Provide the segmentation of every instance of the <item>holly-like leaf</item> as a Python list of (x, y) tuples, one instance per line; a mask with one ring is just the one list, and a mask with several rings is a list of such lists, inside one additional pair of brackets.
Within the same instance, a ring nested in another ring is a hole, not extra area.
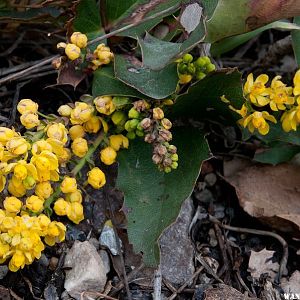
[(127, 96), (141, 98), (145, 97), (145, 96), (133, 88), (127, 85), (115, 77), (113, 68), (112, 64), (101, 68), (94, 72), (93, 82), (92, 87), (92, 93), (94, 97), (105, 95), (123, 96)]
[(210, 74), (202, 80), (197, 82), (190, 87), (187, 93), (178, 96), (170, 114), (171, 119), (179, 117), (192, 117), (196, 119), (219, 119), (225, 124), (234, 123), (240, 116), (228, 108), (228, 105), (220, 100), (221, 96), (225, 95), (226, 98), (231, 101), (232, 105), (237, 108), (241, 107), (244, 101), (242, 89), (241, 74), (235, 69), (226, 69)]
[(129, 240), (134, 246), (135, 252), (142, 252), (145, 263), (152, 266), (159, 264), (159, 252), (157, 241), (162, 231), (176, 219), (182, 203), (192, 192), (195, 182), (199, 174), (202, 161), (208, 158), (209, 152), (207, 144), (201, 132), (196, 129), (187, 127), (174, 130), (174, 144), (178, 147), (179, 163), (179, 168), (168, 174), (159, 172), (151, 160), (152, 152), (151, 146), (140, 140), (134, 140), (130, 146), (129, 150), (123, 151), (119, 154), (119, 172), (117, 181), (117, 185), (120, 190), (124, 192), (125, 200), (124, 205), (128, 211), (128, 230)]
[(115, 60), (115, 76), (122, 81), (140, 92), (145, 95), (152, 98), (157, 99), (162, 99), (167, 97), (175, 92), (177, 86), (178, 78), (176, 64), (170, 64), (161, 70), (152, 70), (149, 68), (141, 66), (141, 62), (132, 57), (121, 55), (116, 55)]
[[(300, 31), (296, 31), (296, 30), (292, 32), (292, 40), (293, 48), (295, 56), (295, 57), (299, 68), (300, 66)], [(299, 16), (294, 18), (294, 25), (300, 25), (300, 18)]]
[(290, 0), (275, 1), (263, 0), (219, 0), (217, 5), (211, 18), (207, 23), (208, 33), (207, 41), (211, 43), (215, 42), (223, 38), (247, 32), (268, 24), (274, 21), (300, 15), (300, 1)]
[(296, 154), (300, 152), (300, 146), (292, 145), (288, 145), (284, 143), (280, 143), (269, 148), (261, 149), (255, 153), (254, 160), (259, 162), (264, 163), (275, 165), (281, 163), (290, 161)]

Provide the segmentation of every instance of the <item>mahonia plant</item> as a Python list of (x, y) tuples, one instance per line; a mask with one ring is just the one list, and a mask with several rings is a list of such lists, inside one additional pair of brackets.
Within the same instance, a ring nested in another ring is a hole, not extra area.
[[(46, 115), (38, 111), (38, 104), (31, 99), (20, 99), (17, 107), (24, 130), (17, 132), (14, 128), (0, 127), (0, 192), (3, 197), (3, 209), (0, 209), (0, 264), (9, 260), (9, 269), (14, 272), (32, 263), (34, 259), (39, 258), (46, 245), (52, 246), (65, 240), (66, 227), (63, 223), (53, 219), (53, 212), (60, 217), (66, 217), (76, 225), (84, 219), (83, 200), (83, 187), (89, 184), (93, 189), (101, 189), (106, 183), (105, 173), (91, 161), (97, 151), (99, 160), (106, 165), (112, 165), (116, 160), (118, 151), (129, 148), (129, 141), (137, 137), (142, 138), (153, 147), (152, 159), (160, 171), (168, 173), (178, 167), (177, 147), (171, 144), (172, 136), (172, 123), (165, 115), (165, 108), (174, 104), (175, 95), (169, 99), (155, 101), (110, 95), (94, 97), (90, 95), (82, 95), (78, 101), (61, 105), (58, 110), (58, 115)], [(64, 50), (64, 55), (52, 63), (57, 68), (61, 68), (67, 62), (82, 70), (94, 71), (98, 68), (113, 62), (114, 56), (109, 47), (99, 44), (94, 51), (89, 50), (87, 36), (78, 32), (73, 32), (69, 43), (59, 43), (57, 47)], [(199, 80), (215, 69), (206, 56), (193, 61), (193, 57), (187, 53), (183, 58), (178, 60), (179, 85), (189, 83), (192, 79)], [(76, 181), (85, 166), (89, 166), (85, 181), (82, 186)]]
[(233, 107), (228, 99), (226, 99), (225, 95), (221, 97), (221, 100), (229, 105), (229, 108), (239, 114), (242, 118), (238, 120), (238, 124), (247, 129), (252, 133), (258, 131), (261, 135), (265, 135), (269, 133), (270, 127), (268, 122), (277, 123), (277, 121), (281, 121), (282, 128), (286, 133), (292, 130), (296, 131), (300, 121), (300, 69), (295, 74), (293, 80), (293, 86), (288, 86), (281, 81), (281, 76), (275, 76), (269, 85), (267, 84), (269, 80), (268, 75), (264, 74), (259, 75), (255, 80), (253, 74), (249, 74), (243, 88), (243, 92), (245, 101), (240, 110)]

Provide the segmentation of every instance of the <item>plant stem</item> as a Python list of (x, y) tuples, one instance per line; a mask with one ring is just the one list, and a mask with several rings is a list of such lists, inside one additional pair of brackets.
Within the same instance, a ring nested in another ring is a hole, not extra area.
[(50, 117), (38, 111), (37, 114), (41, 116), (46, 119), (51, 120), (53, 120), (53, 117)]
[[(95, 140), (93, 144), (89, 149), (85, 156), (81, 159), (71, 172), (72, 176), (75, 177), (80, 171), (91, 157), (97, 149), (100, 144), (103, 140), (105, 136), (104, 132), (102, 131)], [(50, 207), (60, 193), (61, 189), (60, 185), (59, 185), (54, 193), (46, 200), (44, 204), (44, 208), (46, 212), (47, 215), (50, 215), (52, 211), (51, 207)]]

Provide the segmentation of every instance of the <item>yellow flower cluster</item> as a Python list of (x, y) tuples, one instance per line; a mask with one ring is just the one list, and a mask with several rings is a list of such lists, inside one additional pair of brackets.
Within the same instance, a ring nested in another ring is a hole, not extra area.
[[(88, 44), (88, 39), (86, 35), (79, 32), (75, 32), (71, 35), (69, 43), (58, 43), (57, 48), (63, 48), (66, 56), (72, 61), (78, 60), (82, 63), (85, 61), (87, 62), (90, 69), (94, 71), (100, 67), (100, 66), (109, 64), (114, 59), (114, 55), (111, 51), (109, 47), (104, 44), (99, 44), (93, 52), (92, 54), (90, 48), (87, 48)], [(56, 67), (60, 67), (62, 63), (55, 63)]]
[[(270, 112), (277, 112), (276, 117), (281, 121), (283, 130), (287, 132), (293, 130), (297, 130), (297, 127), (300, 123), (300, 70), (298, 70), (294, 76), (293, 81), (294, 86), (288, 86), (281, 81), (281, 76), (275, 76), (272, 80), (269, 86), (267, 84), (269, 80), (268, 75), (264, 74), (259, 75), (255, 80), (253, 74), (249, 74), (243, 88), (244, 96), (246, 100), (241, 109), (236, 109), (231, 105), (228, 107), (243, 117), (238, 122), (242, 127), (247, 128), (252, 133), (256, 130), (263, 135), (267, 135), (270, 129), (268, 122), (278, 123), (274, 115), (270, 114)], [(227, 103), (231, 103), (222, 95), (221, 100)], [(278, 117), (279, 112), (283, 112)]]

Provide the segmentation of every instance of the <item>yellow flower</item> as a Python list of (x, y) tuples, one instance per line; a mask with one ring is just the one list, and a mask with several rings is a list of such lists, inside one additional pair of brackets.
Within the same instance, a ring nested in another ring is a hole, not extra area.
[(67, 213), (70, 209), (70, 204), (62, 198), (59, 198), (55, 201), (53, 209), (58, 216), (63, 216), (67, 215)]
[(85, 156), (88, 150), (88, 146), (87, 141), (83, 138), (76, 138), (73, 142), (71, 146), (73, 153), (77, 156), (81, 158)]
[(265, 85), (268, 82), (269, 78), (266, 74), (262, 74), (257, 77), (255, 81), (254, 80), (253, 75), (254, 74), (250, 73), (247, 78), (247, 80), (244, 86), (244, 93), (247, 98), (249, 98), (252, 103), (258, 106), (264, 106), (268, 104), (270, 100), (268, 97), (269, 96), (269, 92)]
[(30, 145), (24, 138), (20, 137), (13, 137), (6, 143), (6, 147), (9, 152), (14, 155), (21, 155), (25, 153), (30, 149)]
[(82, 195), (81, 191), (77, 189), (76, 191), (72, 193), (66, 194), (66, 200), (70, 202), (75, 202), (82, 203)]
[(93, 106), (83, 102), (75, 102), (75, 107), (72, 111), (70, 120), (73, 125), (75, 125), (79, 124), (80, 125), (86, 122), (92, 117), (94, 110)]
[(293, 92), (294, 96), (299, 96), (300, 94), (300, 70), (298, 70), (295, 74), (293, 79), (294, 87)]
[(43, 140), (38, 140), (40, 141), (37, 141), (33, 143), (31, 151), (33, 155), (37, 155), (41, 153), (42, 151), (47, 150), (51, 152), (52, 152), (52, 147), (47, 141)]
[(6, 177), (5, 176), (1, 174), (0, 177), (0, 192), (2, 192), (3, 191), (6, 184)]
[(76, 125), (72, 126), (69, 130), (69, 134), (72, 140), (75, 140), (77, 138), (84, 137), (85, 133), (84, 129), (82, 125)]
[(27, 129), (31, 129), (40, 125), (40, 121), (38, 115), (34, 113), (28, 112), (23, 114), (22, 114), (20, 118), (21, 124)]
[(40, 232), (38, 233), (43, 236), (46, 235), (46, 232), (50, 223), (51, 223), (51, 221), (46, 215), (42, 214), (41, 214), (36, 218), (36, 222)]
[(285, 111), (281, 118), (282, 126), (283, 130), (286, 132), (288, 132), (292, 130), (296, 131), (298, 126), (300, 122), (300, 106), (297, 106), (286, 112)]
[(36, 114), (38, 110), (38, 104), (30, 99), (23, 99), (21, 100), (20, 100), (17, 106), (17, 110), (18, 110), (20, 114), (31, 113)]
[(11, 179), (8, 184), (8, 190), (10, 194), (16, 197), (21, 197), (25, 195), (26, 193), (26, 189), (21, 180), (18, 179), (13, 175)]
[(290, 105), (294, 104), (295, 100), (294, 97), (291, 97), (292, 93), (292, 87), (287, 87), (284, 83), (279, 80), (282, 76), (276, 76), (272, 81), (271, 85), (270, 94), (270, 108), (274, 111), (283, 110), (287, 109), (285, 105)]
[(17, 198), (12, 196), (13, 197), (6, 197), (3, 203), (3, 205), (6, 211), (10, 213), (16, 213), (20, 212), (22, 206), (22, 202)]
[(228, 106), (229, 108), (237, 113), (243, 117), (243, 118), (247, 115), (248, 111), (247, 107), (244, 103), (241, 108), (242, 109), (237, 110), (239, 109), (236, 109), (231, 105)]
[(115, 110), (115, 106), (112, 100), (112, 97), (110, 96), (99, 96), (94, 99), (94, 103), (96, 107), (97, 111), (103, 114), (108, 115), (112, 114)]
[(0, 127), (0, 143), (2, 143), (2, 145), (5, 145), (7, 142), (8, 141), (14, 137), (17, 136), (16, 132), (8, 128), (4, 127)]
[(98, 116), (92, 116), (88, 121), (83, 124), (84, 130), (89, 133), (96, 133), (100, 130), (101, 126), (101, 122)]
[(38, 197), (42, 199), (46, 199), (50, 197), (53, 192), (53, 189), (50, 182), (49, 181), (45, 181), (37, 184), (35, 188), (35, 193)]
[(77, 183), (75, 178), (73, 178), (66, 176), (63, 180), (61, 184), (61, 191), (64, 193), (72, 193), (76, 191), (77, 189)]
[(266, 121), (266, 120), (270, 121), (274, 123), (278, 123), (277, 122), (274, 116), (270, 115), (269, 113), (265, 111), (261, 112), (256, 111), (250, 115), (243, 118), (238, 121), (245, 129), (247, 127), (250, 132), (253, 133), (256, 128), (260, 134), (265, 135), (269, 132), (269, 125)]
[(71, 43), (70, 43), (66, 45), (65, 49), (65, 53), (70, 60), (74, 60), (80, 57), (81, 53), (81, 51), (79, 47)]
[(35, 195), (32, 195), (26, 199), (26, 207), (30, 210), (35, 213), (37, 213), (43, 210), (43, 206), (44, 202), (42, 199)]
[(114, 150), (119, 151), (120, 148), (128, 148), (129, 144), (128, 138), (122, 135), (123, 134), (120, 134), (116, 135), (111, 135), (109, 138), (110, 145)]
[(114, 54), (109, 50), (111, 49), (103, 44), (99, 44), (94, 52), (97, 55), (98, 59), (99, 65), (105, 64), (109, 64), (113, 59), (114, 58)]
[(61, 123), (52, 123), (54, 124), (50, 125), (46, 128), (47, 132), (47, 136), (50, 138), (55, 139), (61, 141), (65, 145), (68, 140), (68, 131), (65, 126)]
[(179, 82), (180, 84), (184, 84), (188, 83), (192, 80), (193, 76), (189, 74), (180, 74), (178, 75), (179, 77)]
[(66, 228), (65, 225), (60, 222), (52, 221), (48, 226), (46, 235), (45, 236), (45, 243), (49, 245), (49, 246), (53, 246), (56, 243), (64, 241), (65, 237)]
[(46, 141), (51, 147), (52, 150), (48, 150), (54, 153), (55, 155), (60, 156), (64, 155), (65, 150), (64, 145), (65, 144), (61, 141), (53, 138), (48, 138)]
[(98, 167), (94, 167), (91, 171), (88, 172), (88, 182), (93, 188), (98, 189), (99, 189), (106, 184), (106, 179), (105, 175)]
[(70, 207), (68, 211), (67, 212), (67, 216), (70, 220), (76, 224), (78, 224), (84, 219), (83, 208), (82, 204), (81, 204), (77, 202), (72, 202), (71, 204), (70, 202)]
[(9, 269), (10, 271), (15, 272), (19, 270), (20, 268), (23, 269), (25, 265), (25, 255), (21, 252), (23, 251), (16, 251), (13, 255), (9, 263)]
[(107, 165), (110, 165), (114, 163), (116, 159), (117, 155), (116, 151), (111, 147), (110, 146), (105, 148), (100, 151), (100, 158), (103, 163)]
[(65, 117), (69, 117), (71, 115), (72, 109), (69, 105), (61, 105), (58, 110), (58, 112), (61, 116)]
[(71, 153), (70, 149), (67, 148), (63, 148), (63, 152), (58, 156), (58, 161), (61, 166), (65, 166), (65, 165), (71, 158)]
[(14, 173), (15, 177), (21, 180), (24, 180), (27, 176), (27, 169), (25, 165), (20, 163), (16, 163), (18, 164), (14, 167)]
[(87, 45), (87, 40), (88, 40), (86, 35), (79, 32), (74, 32), (71, 36), (70, 41), (78, 47), (81, 48), (85, 48)]

